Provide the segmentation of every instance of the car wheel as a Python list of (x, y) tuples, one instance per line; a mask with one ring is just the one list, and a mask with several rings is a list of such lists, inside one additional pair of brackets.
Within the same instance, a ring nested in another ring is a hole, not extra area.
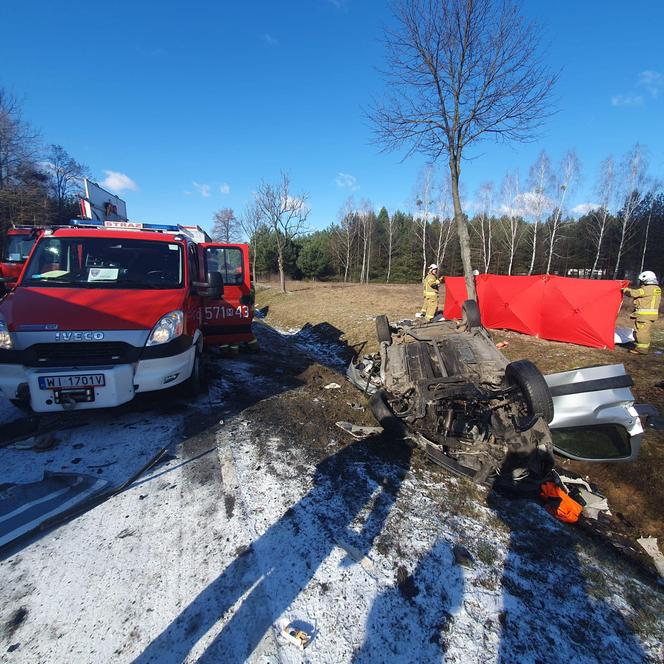
[(375, 318), (377, 338), (380, 343), (386, 343), (390, 346), (392, 342), (391, 332), (388, 319), (386, 315), (380, 315)]
[(195, 398), (204, 391), (206, 381), (205, 380), (205, 366), (203, 356), (201, 351), (197, 349), (195, 355), (192, 372), (189, 378), (181, 384), (182, 388), (182, 394), (189, 398)]
[(32, 409), (30, 405), (30, 402), (22, 399), (10, 399), (10, 403), (15, 407), (25, 413), (31, 413)]
[(477, 328), (482, 326), (480, 312), (479, 308), (475, 300), (465, 300), (462, 305), (462, 321), (466, 326), (469, 329)]
[(405, 429), (404, 425), (399, 418), (394, 415), (387, 402), (387, 393), (383, 390), (379, 390), (370, 398), (369, 405), (373, 415), (385, 431), (392, 433), (403, 433)]
[(528, 415), (532, 416), (541, 415), (547, 424), (553, 420), (554, 412), (552, 397), (543, 375), (533, 363), (527, 360), (519, 360), (509, 364), (506, 368), (505, 373), (508, 382), (518, 386), (523, 396), (528, 409)]

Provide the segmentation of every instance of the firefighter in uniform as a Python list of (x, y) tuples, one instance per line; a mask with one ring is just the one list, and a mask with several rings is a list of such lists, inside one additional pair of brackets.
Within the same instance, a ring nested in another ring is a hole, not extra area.
[(423, 296), (424, 300), (421, 312), (416, 313), (416, 317), (423, 318), (429, 323), (435, 317), (438, 306), (438, 288), (443, 279), (438, 277), (438, 266), (435, 264), (430, 264), (428, 272), (423, 281)]
[(649, 350), (651, 337), (652, 325), (658, 318), (661, 295), (661, 290), (655, 274), (651, 271), (644, 271), (638, 275), (639, 289), (624, 288), (623, 293), (633, 298), (634, 309), (630, 316), (634, 321), (635, 347), (629, 352), (639, 354), (647, 354)]

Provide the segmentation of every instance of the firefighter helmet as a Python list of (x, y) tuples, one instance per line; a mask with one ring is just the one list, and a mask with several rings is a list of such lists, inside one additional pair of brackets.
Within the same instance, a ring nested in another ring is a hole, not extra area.
[(429, 265), (429, 271), (436, 270), (438, 269), (438, 265), (433, 263)]
[(648, 285), (657, 285), (658, 283), (657, 278), (654, 272), (650, 271), (644, 271), (639, 274), (637, 278), (639, 282)]

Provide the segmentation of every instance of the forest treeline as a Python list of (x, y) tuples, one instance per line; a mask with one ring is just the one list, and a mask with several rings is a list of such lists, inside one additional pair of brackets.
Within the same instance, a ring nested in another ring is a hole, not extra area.
[[(631, 278), (644, 269), (654, 270), (660, 276), (664, 271), (664, 194), (649, 192), (643, 195), (637, 193), (638, 203), (631, 207), (631, 199), (614, 214), (601, 207), (591, 209), (577, 218), (554, 211), (537, 225), (522, 214), (493, 214), (482, 211), (468, 219), (470, 231), (473, 265), (478, 271), (499, 274), (552, 274), (593, 278)], [(397, 210), (391, 213), (383, 206), (377, 214), (365, 206), (364, 210), (346, 212), (337, 224), (287, 241), (284, 255), (286, 272), (292, 278), (362, 282), (404, 283), (421, 280), (424, 266), (430, 263), (442, 264), (446, 275), (461, 275), (463, 271), (458, 240), (453, 218), (435, 216), (425, 224), (422, 218)], [(275, 231), (264, 225), (255, 230), (250, 240), (257, 277), (264, 278), (278, 271)], [(630, 217), (625, 230), (626, 206)], [(551, 237), (556, 234), (551, 253)]]

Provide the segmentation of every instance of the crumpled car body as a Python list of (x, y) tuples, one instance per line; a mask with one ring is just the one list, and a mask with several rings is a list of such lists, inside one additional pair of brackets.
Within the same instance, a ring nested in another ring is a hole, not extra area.
[(621, 365), (583, 369), (545, 376), (528, 360), (508, 361), (482, 326), (476, 304), (471, 300), (463, 305), (464, 316), (460, 324), (450, 321), (413, 324), (408, 320), (392, 327), (383, 315), (376, 320), (380, 352), (353, 362), (348, 371), (349, 379), (371, 397), (371, 408), (378, 421), (386, 428), (401, 429), (436, 462), (459, 474), (463, 474), (483, 483), (530, 489), (550, 476), (554, 463), (553, 450), (575, 459), (610, 461), (636, 458), (643, 430), (629, 388), (632, 383)]

